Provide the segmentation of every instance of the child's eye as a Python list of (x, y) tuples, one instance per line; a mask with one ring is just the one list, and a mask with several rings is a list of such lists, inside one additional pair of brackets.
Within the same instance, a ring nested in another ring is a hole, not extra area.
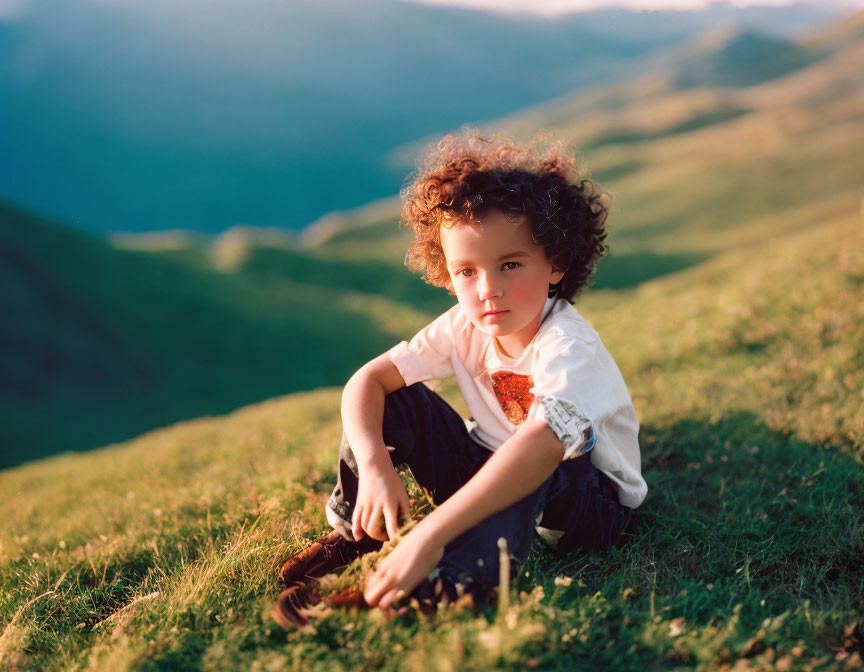
[(466, 276), (466, 274), (470, 274), (472, 271), (472, 269), (460, 269), (462, 270), (458, 271), (457, 275)]
[(517, 262), (505, 262), (503, 266), (505, 267), (510, 266), (512, 266), (514, 268), (521, 266), (522, 265)]

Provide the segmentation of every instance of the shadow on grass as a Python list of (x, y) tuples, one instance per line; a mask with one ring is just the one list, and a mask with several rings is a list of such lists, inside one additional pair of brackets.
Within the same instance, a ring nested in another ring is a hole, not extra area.
[(712, 255), (702, 253), (680, 254), (658, 254), (646, 252), (620, 255), (612, 253), (602, 259), (598, 265), (594, 280), (593, 289), (621, 289), (632, 288), (645, 281), (684, 269), (702, 262)]
[[(521, 571), (520, 584), (525, 588), (537, 574), (549, 580), (560, 572), (580, 578), (590, 591), (621, 592), (627, 587), (667, 599), (688, 618), (703, 623), (728, 614), (732, 603), (773, 603), (775, 610), (789, 609), (807, 599), (814, 610), (864, 610), (864, 471), (851, 452), (841, 447), (814, 445), (768, 427), (752, 412), (733, 412), (714, 422), (703, 419), (683, 419), (669, 426), (643, 426), (640, 436), (644, 473), (649, 486), (648, 498), (633, 514), (632, 525), (621, 546), (604, 555), (589, 557), (579, 551), (558, 559), (536, 539), (528, 578)], [(699, 593), (699, 599), (688, 599), (688, 593)]]

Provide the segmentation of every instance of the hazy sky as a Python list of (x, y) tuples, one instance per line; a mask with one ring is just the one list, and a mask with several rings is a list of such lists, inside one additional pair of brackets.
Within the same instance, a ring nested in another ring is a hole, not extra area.
[[(459, 6), (506, 13), (515, 12), (531, 12), (543, 15), (552, 16), (568, 12), (615, 6), (638, 10), (683, 9), (699, 9), (710, 4), (712, 0), (408, 0), (415, 2), (430, 4)], [(26, 4), (28, 0), (0, 0), (0, 19), (16, 17)], [(824, 4), (853, 9), (864, 8), (864, 0), (801, 0), (815, 4)], [(791, 4), (792, 0), (727, 0), (732, 4), (739, 6), (756, 5), (778, 5)], [(275, 0), (290, 3), (292, 0)]]
[[(483, 9), (499, 12), (533, 12), (541, 14), (552, 15), (575, 11), (595, 9), (601, 7), (615, 6), (638, 10), (681, 9), (697, 10), (710, 4), (710, 0), (529, 0), (412, 0), (427, 4), (450, 5)], [(839, 7), (864, 8), (864, 0), (806, 0), (813, 4), (832, 5)], [(741, 7), (751, 5), (784, 5), (791, 4), (791, 0), (729, 0), (730, 3)]]

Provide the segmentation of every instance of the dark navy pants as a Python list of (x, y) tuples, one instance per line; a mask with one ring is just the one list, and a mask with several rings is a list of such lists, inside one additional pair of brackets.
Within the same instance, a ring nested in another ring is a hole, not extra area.
[[(591, 552), (604, 550), (618, 542), (630, 510), (619, 504), (616, 487), (606, 475), (592, 465), (589, 454), (562, 461), (551, 476), (533, 493), (486, 519), (447, 544), (436, 571), (452, 585), (461, 584), (466, 589), (479, 594), (498, 584), (499, 562), (498, 537), (506, 537), (513, 571), (527, 558), (535, 532), (561, 556), (578, 548)], [(420, 382), (386, 395), (383, 421), (383, 438), (395, 467), (406, 463), (418, 484), (431, 495), (434, 504), (438, 506), (465, 484), (494, 453), (471, 438), (461, 416), (438, 395)], [(343, 433), (339, 456), (337, 485), (327, 503), (327, 517), (333, 527), (350, 536), (351, 523), (358, 485), (358, 466)]]

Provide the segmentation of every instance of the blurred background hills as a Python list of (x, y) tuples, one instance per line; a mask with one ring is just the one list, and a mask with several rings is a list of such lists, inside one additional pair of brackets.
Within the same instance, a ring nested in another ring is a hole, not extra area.
[(683, 83), (747, 85), (803, 65), (825, 51), (789, 42), (795, 33), (839, 17), (843, 7), (830, 3), (804, 3), (775, 7), (740, 7), (720, 2), (699, 11), (640, 12), (606, 9), (567, 15), (554, 20), (530, 15), (514, 16), (389, 0), (270, 1), (186, 0), (73, 1), (21, 0), (0, 19), (0, 154), (0, 195), (76, 226), (98, 232), (180, 229), (215, 232), (237, 225), (302, 228), (327, 212), (355, 207), (396, 192), (414, 157), (390, 151), (421, 136), (438, 134), (463, 123), (489, 121), (589, 85), (612, 81), (639, 69), (652, 56), (722, 26), (743, 32), (720, 50), (712, 49), (679, 74)]
[[(543, 127), (576, 147), (598, 181), (616, 197), (610, 224), (611, 255), (600, 263), (593, 294), (629, 291), (654, 278), (860, 212), (864, 191), (864, 12), (826, 21), (828, 10), (812, 5), (741, 10), (714, 4), (708, 12), (643, 14), (638, 32), (636, 13), (607, 10), (549, 23), (533, 18), (522, 38), (546, 45), (533, 63), (520, 63), (530, 43), (513, 44), (516, 19), (382, 1), (382, 11), (441, 21), (450, 31), (420, 30), (408, 44), (389, 43), (381, 60), (359, 60), (370, 70), (338, 81), (322, 74), (370, 44), (379, 24), (354, 13), (353, 4), (333, 10), (351, 36), (334, 52), (310, 39), (295, 71), (313, 87), (294, 102), (309, 102), (305, 113), (274, 112), (278, 91), (266, 67), (303, 46), (301, 36), (327, 13), (320, 6), (296, 3), (295, 43), (264, 49), (266, 35), (278, 35), (279, 12), (235, 38), (246, 46), (231, 57), (211, 13), (208, 31), (185, 34), (178, 19), (158, 56), (146, 51), (147, 7), (134, 16), (93, 2), (99, 21), (79, 25), (97, 46), (91, 55), (71, 13), (36, 2), (0, 26), (4, 126), (0, 228), (0, 400), (0, 467), (67, 450), (92, 449), (180, 419), (216, 413), (291, 391), (342, 384), (360, 364), (413, 333), (454, 299), (410, 275), (401, 265), (411, 232), (397, 230), (399, 200), (393, 195), (421, 145), (468, 118), (489, 119), (487, 126), (526, 140)], [(467, 79), (461, 93), (429, 79), (410, 72), (437, 50), (500, 93), (494, 100)], [(353, 85), (359, 98), (374, 77), (401, 84), (385, 90), (369, 110), (348, 100)], [(564, 54), (580, 31), (601, 43), (583, 42), (591, 53), (603, 52), (595, 68)], [(320, 93), (329, 86), (347, 96), (341, 116), (322, 117)], [(196, 77), (227, 105), (198, 91), (191, 110), (170, 94), (191, 91)], [(140, 30), (140, 84), (130, 83), (133, 28)], [(266, 156), (279, 168), (259, 181), (255, 156)], [(504, 83), (513, 77), (539, 81), (507, 92)], [(190, 70), (171, 71), (176, 54), (187, 54)], [(537, 77), (544, 55), (561, 67)], [(240, 90), (259, 82), (272, 100)], [(227, 80), (208, 75), (217, 59)], [(249, 176), (248, 200), (235, 190)], [(290, 178), (291, 170), (307, 181), (302, 188)], [(222, 133), (233, 117), (236, 135)], [(114, 153), (122, 140), (131, 153)], [(388, 94), (403, 107), (388, 108)]]

